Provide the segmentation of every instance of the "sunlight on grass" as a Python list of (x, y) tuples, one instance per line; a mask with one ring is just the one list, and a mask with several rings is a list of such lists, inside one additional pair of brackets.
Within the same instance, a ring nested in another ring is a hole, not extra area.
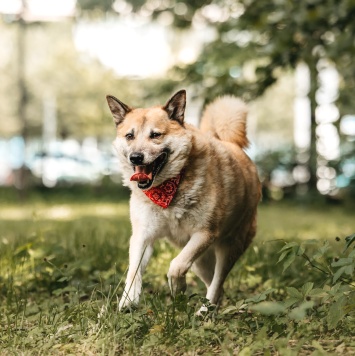
[(108, 203), (72, 204), (63, 204), (51, 206), (47, 206), (43, 204), (38, 204), (34, 206), (30, 205), (13, 206), (0, 206), (0, 215), (3, 220), (15, 221), (18, 220), (29, 220), (33, 219), (42, 220), (51, 220), (68, 221), (85, 216), (95, 215), (97, 217), (116, 218), (123, 217), (127, 217), (128, 211), (128, 204), (126, 203)]
[[(351, 234), (355, 228), (355, 224), (352, 210), (343, 209), (338, 207), (326, 207), (326, 209), (321, 209), (283, 204), (279, 204), (271, 205), (261, 204), (259, 208), (258, 217), (258, 232), (255, 240), (291, 239), (295, 238), (302, 239), (319, 238), (332, 239), (336, 236), (346, 236)], [(92, 203), (94, 202), (86, 203), (47, 204), (41, 203), (17, 205), (11, 204), (0, 206), (0, 214), (1, 220), (11, 222), (21, 221), (25, 220), (30, 221), (69, 221), (82, 218), (86, 216), (94, 216), (97, 218), (107, 218), (128, 219), (129, 209), (128, 205), (126, 201), (122, 201), (118, 203), (104, 202)]]
[(256, 241), (274, 240), (281, 239), (329, 239), (333, 240), (336, 236), (346, 236), (352, 234), (355, 229), (355, 223), (353, 210), (340, 207), (325, 206), (322, 208), (312, 208), (308, 206), (301, 206), (284, 203), (282, 204), (260, 204), (258, 214), (258, 232), (256, 237)]

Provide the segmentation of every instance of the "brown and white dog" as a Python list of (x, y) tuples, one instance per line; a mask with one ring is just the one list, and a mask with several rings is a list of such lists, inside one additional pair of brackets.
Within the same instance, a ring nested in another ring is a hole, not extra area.
[(165, 105), (148, 108), (131, 108), (113, 96), (107, 96), (107, 101), (117, 128), (117, 136), (114, 142), (121, 164), (124, 184), (131, 188), (130, 210), (132, 229), (129, 253), (129, 267), (124, 292), (119, 305), (120, 309), (138, 304), (142, 286), (142, 275), (152, 254), (154, 241), (165, 236), (182, 250), (171, 262), (167, 276), (172, 295), (186, 291), (186, 274), (190, 267), (205, 284), (207, 288), (206, 298), (213, 304), (218, 304), (223, 293), (223, 284), (228, 274), (237, 260), (247, 248), (256, 233), (256, 220), (257, 206), (261, 196), (260, 184), (255, 166), (243, 150), (248, 144), (246, 133), (247, 107), (241, 100), (232, 96), (225, 96), (217, 99), (207, 107), (201, 120), (200, 130), (184, 122), (184, 115), (186, 100), (186, 92), (182, 90), (171, 97)]

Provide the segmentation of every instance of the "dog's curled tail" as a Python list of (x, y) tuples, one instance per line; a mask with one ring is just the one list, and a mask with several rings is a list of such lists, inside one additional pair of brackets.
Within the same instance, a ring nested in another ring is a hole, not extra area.
[(232, 96), (223, 96), (216, 99), (206, 107), (201, 119), (200, 126), (201, 131), (210, 133), (218, 139), (236, 144), (243, 148), (247, 147), (249, 143), (246, 133), (246, 124), (248, 109), (246, 104), (239, 98)]

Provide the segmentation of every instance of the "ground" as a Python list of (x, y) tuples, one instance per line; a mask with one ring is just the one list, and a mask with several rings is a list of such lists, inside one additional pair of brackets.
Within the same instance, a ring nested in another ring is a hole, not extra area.
[(188, 289), (186, 294), (173, 300), (169, 294), (166, 276), (170, 260), (178, 253), (164, 239), (157, 247), (144, 278), (144, 296), (138, 309), (131, 313), (117, 312), (118, 299), (121, 294), (128, 261), (128, 243), (130, 232), (127, 197), (124, 193), (116, 198), (104, 199), (95, 191), (91, 197), (59, 196), (38, 194), (21, 204), (14, 198), (5, 198), (0, 207), (0, 354), (59, 354), (113, 355), (120, 354), (237, 354), (244, 355), (355, 354), (355, 284), (353, 275), (355, 258), (351, 236), (355, 231), (352, 208), (341, 206), (306, 206), (299, 202), (261, 203), (259, 211), (259, 230), (253, 244), (234, 268), (225, 285), (226, 296), (218, 313), (210, 305), (210, 311), (203, 319), (194, 314), (204, 300), (204, 287), (192, 273), (188, 273)]

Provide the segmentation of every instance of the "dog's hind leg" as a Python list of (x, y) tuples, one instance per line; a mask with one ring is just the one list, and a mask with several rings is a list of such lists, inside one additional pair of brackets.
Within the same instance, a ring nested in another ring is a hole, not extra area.
[(213, 278), (215, 266), (215, 256), (214, 251), (211, 247), (209, 249), (196, 259), (191, 268), (191, 269), (202, 281), (206, 286), (206, 288), (209, 288)]
[(215, 249), (216, 262), (213, 279), (207, 291), (206, 298), (213, 304), (218, 304), (223, 294), (223, 285), (227, 276), (237, 261), (248, 247), (256, 233), (256, 215), (250, 224), (244, 232), (239, 232), (238, 237), (233, 243), (227, 241), (216, 244)]
[[(234, 265), (234, 264), (237, 259), (236, 255), (228, 244), (219, 244), (214, 247), (215, 264), (214, 262), (213, 267), (213, 277), (211, 281), (207, 286), (207, 290), (206, 299), (208, 299), (211, 304), (216, 305), (216, 310), (218, 309), (222, 299), (223, 295), (223, 285), (226, 278), (228, 274)], [(197, 313), (198, 316), (202, 316), (209, 311), (207, 305), (203, 304)]]
[(223, 295), (223, 285), (227, 276), (237, 260), (241, 254), (230, 246), (226, 245), (219, 245), (215, 247), (216, 264), (215, 262), (214, 276), (211, 283), (207, 290), (206, 298), (210, 301), (211, 304), (219, 304), (221, 299)]

